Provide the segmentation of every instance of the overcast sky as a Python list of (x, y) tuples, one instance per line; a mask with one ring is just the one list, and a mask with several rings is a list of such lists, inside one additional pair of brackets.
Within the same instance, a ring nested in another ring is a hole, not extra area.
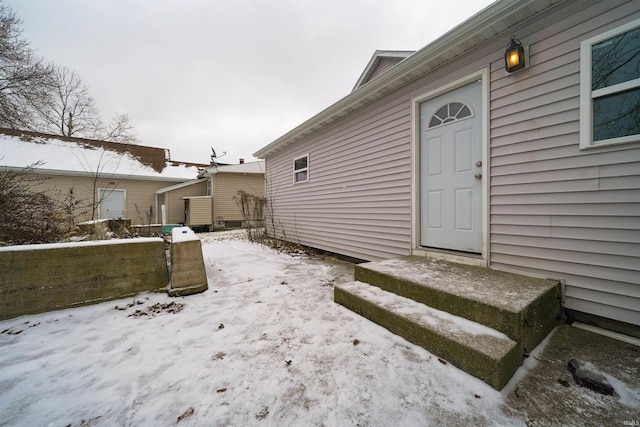
[(4, 0), (23, 21), (23, 36), (39, 56), (58, 65), (64, 65), (80, 74), (106, 121), (116, 113), (128, 113), (133, 120), (141, 145), (169, 148), (173, 160), (208, 163), (213, 146), (219, 156), (226, 151), (220, 162), (237, 163), (240, 157), (251, 162), (253, 153), (349, 93), (376, 49), (395, 50), (418, 50), (490, 4), (492, 0), (301, 0), (295, 1), (253, 0), (161, 0)]

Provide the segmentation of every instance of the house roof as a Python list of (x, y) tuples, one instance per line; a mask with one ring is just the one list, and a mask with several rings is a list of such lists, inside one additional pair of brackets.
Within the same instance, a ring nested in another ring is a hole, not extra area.
[(196, 184), (201, 183), (206, 181), (206, 178), (198, 178), (200, 179), (195, 179), (176, 184), (156, 190), (155, 193), (158, 194), (162, 194), (179, 189)]
[(71, 175), (85, 175), (97, 172), (112, 177), (175, 181), (193, 179), (197, 177), (199, 169), (207, 165), (172, 161), (168, 150), (162, 148), (58, 136), (0, 128), (0, 167), (9, 168), (24, 168), (38, 162), (44, 162), (36, 169), (44, 173)]
[(374, 54), (356, 83), (352, 91), (356, 90), (360, 87), (397, 64), (414, 53), (416, 51), (400, 51), (376, 50)]
[(201, 172), (200, 176), (211, 175), (222, 173), (231, 173), (254, 174), (264, 174), (265, 168), (265, 161), (257, 161), (255, 162), (249, 162), (240, 164), (226, 165), (217, 165), (211, 166)]
[(391, 91), (420, 77), (482, 44), (513, 27), (525, 21), (556, 4), (567, 0), (499, 0), (484, 9), (374, 79), (359, 87), (348, 95), (256, 152), (254, 157), (263, 158), (344, 117), (355, 110), (380, 98)]

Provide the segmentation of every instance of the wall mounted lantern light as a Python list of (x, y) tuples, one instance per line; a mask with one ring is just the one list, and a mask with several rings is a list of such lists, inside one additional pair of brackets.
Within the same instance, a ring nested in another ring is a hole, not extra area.
[(510, 37), (510, 41), (506, 49), (504, 59), (505, 57), (505, 70), (509, 73), (519, 70), (525, 67), (525, 50), (520, 41), (513, 35)]

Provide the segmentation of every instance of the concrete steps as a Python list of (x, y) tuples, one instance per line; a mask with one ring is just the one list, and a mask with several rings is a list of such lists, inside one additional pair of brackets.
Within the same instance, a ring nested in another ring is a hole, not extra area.
[(335, 301), (433, 353), (486, 382), (496, 389), (501, 389), (508, 381), (522, 361), (523, 353), (532, 350), (558, 324), (560, 317), (560, 284), (556, 281), (539, 279), (478, 267), (421, 257), (406, 257), (362, 264), (355, 267), (355, 282), (335, 286), (334, 291)]

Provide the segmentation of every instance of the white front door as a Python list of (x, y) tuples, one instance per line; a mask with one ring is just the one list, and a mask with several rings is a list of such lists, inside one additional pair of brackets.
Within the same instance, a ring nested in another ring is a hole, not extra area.
[(123, 218), (125, 209), (125, 190), (107, 189), (99, 189), (99, 214), (100, 219), (106, 219)]
[(482, 126), (481, 107), (482, 97), (481, 82), (477, 81), (428, 100), (420, 104), (420, 231), (420, 246), (478, 253), (482, 252), (482, 137), (481, 132)]

